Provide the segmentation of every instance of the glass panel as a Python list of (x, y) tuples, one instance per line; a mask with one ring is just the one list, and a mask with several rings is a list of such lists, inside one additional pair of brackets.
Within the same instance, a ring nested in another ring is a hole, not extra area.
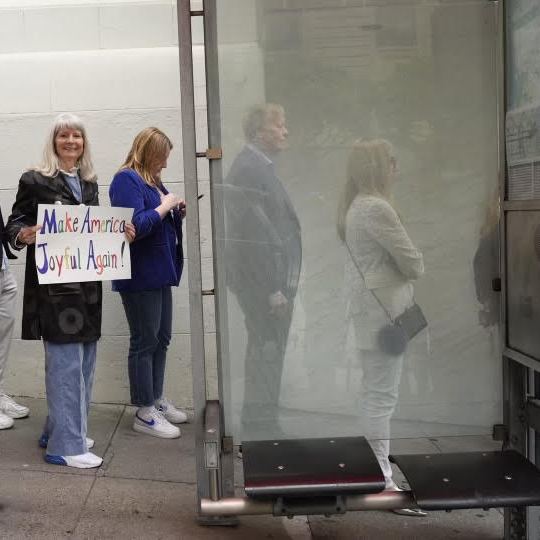
[(540, 49), (538, 41), (537, 30), (540, 23), (540, 12), (538, 4), (535, 0), (524, 0), (520, 2), (509, 2), (505, 9), (506, 13), (507, 33), (507, 104), (508, 111), (540, 102), (540, 62), (538, 56)]
[(540, 23), (540, 12), (537, 1), (532, 0), (521, 2), (509, 2), (506, 8), (507, 36), (507, 103), (506, 136), (508, 175), (507, 200), (540, 199), (540, 139), (538, 135), (540, 91), (540, 45), (537, 34), (537, 30)]
[[(498, 336), (498, 298), (491, 290), (491, 279), (498, 274), (497, 201), (497, 152), (494, 5), (483, 1), (340, 2), (319, 0), (239, 1), (217, 2), (223, 160), (223, 179), (214, 178), (215, 205), (225, 207), (223, 227), (217, 229), (221, 354), (228, 431), (239, 439), (366, 434), (370, 439), (488, 433), (492, 424), (500, 420), (501, 381)], [(410, 341), (404, 354), (384, 352), (378, 340), (380, 330), (412, 304), (415, 297), (430, 325)], [(388, 451), (384, 443), (380, 443), (379, 455)]]
[[(540, 125), (540, 44), (537, 38), (537, 31), (540, 20), (540, 12), (537, 2), (530, 0), (518, 3), (510, 3), (506, 8), (507, 44), (507, 105), (506, 128), (506, 152), (508, 168), (507, 200), (523, 200), (540, 199), (540, 139), (538, 133)], [(536, 293), (540, 285), (536, 276), (540, 251), (540, 226), (539, 211), (510, 211), (506, 215), (507, 321), (508, 333), (507, 337), (508, 347), (540, 360), (540, 342), (537, 334), (539, 309)]]
[(540, 360), (540, 336), (538, 332), (538, 314), (540, 310), (540, 274), (539, 270), (540, 262), (540, 211), (526, 211), (524, 212), (508, 212), (506, 221), (507, 233), (507, 281), (509, 285), (507, 293), (508, 346), (512, 348)]

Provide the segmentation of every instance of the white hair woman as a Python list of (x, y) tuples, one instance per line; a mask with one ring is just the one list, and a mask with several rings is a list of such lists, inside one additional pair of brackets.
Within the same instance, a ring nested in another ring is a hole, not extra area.
[(77, 171), (77, 175), (83, 180), (95, 183), (97, 178), (92, 162), (90, 146), (87, 136), (86, 129), (80, 118), (72, 114), (64, 113), (56, 117), (49, 132), (43, 151), (42, 163), (38, 166), (32, 169), (47, 177), (56, 177), (62, 170), (68, 159), (68, 166), (72, 164)]
[[(392, 354), (382, 347), (378, 335), (381, 329), (388, 326), (391, 321), (413, 304), (413, 281), (420, 277), (424, 270), (422, 254), (415, 248), (391, 203), (391, 193), (397, 167), (391, 144), (383, 139), (356, 141), (349, 156), (347, 167), (347, 181), (339, 206), (337, 224), (338, 234), (347, 247), (350, 255), (346, 270), (349, 303), (347, 313), (355, 332), (358, 352), (363, 370), (362, 387), (362, 400), (366, 421), (366, 435), (378, 460), (385, 477), (386, 489), (393, 490), (399, 489), (392, 479), (392, 471), (389, 460), (390, 420), (397, 403), (404, 353)], [(404, 509), (397, 512), (409, 515), (426, 515), (419, 510)]]
[[(11, 244), (17, 251), (27, 247), (23, 306), (22, 339), (43, 340), (45, 352), (45, 375), (48, 415), (39, 444), (46, 449), (45, 461), (52, 464), (81, 468), (100, 467), (102, 459), (89, 451), (95, 442), (87, 437), (87, 418), (90, 402), (96, 358), (96, 346), (101, 333), (102, 290), (100, 282), (84, 282), (43, 285), (38, 284), (35, 257), (36, 232), (41, 228), (36, 223), (39, 204), (98, 205), (98, 188), (85, 127), (79, 118), (71, 114), (61, 114), (54, 120), (44, 148), (42, 163), (37, 167), (27, 170), (20, 179), (16, 199), (6, 227)], [(131, 224), (126, 235), (129, 241), (134, 237), (134, 230)]]

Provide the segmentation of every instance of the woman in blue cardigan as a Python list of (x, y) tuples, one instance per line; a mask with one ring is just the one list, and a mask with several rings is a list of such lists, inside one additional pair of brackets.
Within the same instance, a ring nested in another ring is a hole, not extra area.
[(161, 181), (161, 170), (166, 167), (169, 154), (173, 146), (169, 138), (157, 128), (151, 127), (143, 130), (136, 137), (124, 164), (114, 177), (109, 190), (110, 201), (113, 206), (134, 208), (133, 221), (136, 231), (136, 237), (130, 248), (131, 254), (131, 280), (113, 280), (113, 290), (120, 292), (130, 330), (130, 343), (128, 357), (131, 403), (139, 407), (135, 415), (133, 430), (162, 438), (176, 438), (180, 436), (180, 429), (172, 424), (185, 422), (187, 418), (184, 412), (177, 409), (163, 397), (163, 385), (167, 350), (171, 339), (172, 321), (172, 296), (171, 287), (179, 285), (183, 264), (182, 235), (182, 219), (185, 212), (184, 200), (166, 190)]

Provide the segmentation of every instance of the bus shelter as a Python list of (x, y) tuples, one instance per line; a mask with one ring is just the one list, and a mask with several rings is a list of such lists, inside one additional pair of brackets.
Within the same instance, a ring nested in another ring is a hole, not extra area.
[[(536, 444), (539, 343), (538, 334), (540, 208), (537, 183), (539, 98), (537, 23), (540, 16), (535, 2), (411, 0), (404, 2), (359, 0), (327, 1), (280, 0), (204, 1), (204, 5), (178, 0), (184, 166), (188, 219), (189, 289), (194, 402), (197, 427), (197, 476), (200, 520), (207, 524), (225, 524), (243, 514), (328, 514), (373, 508), (441, 510), (505, 507), (505, 538), (537, 538), (536, 506), (539, 502)], [(502, 444), (499, 452), (392, 456), (392, 447), (404, 439), (491, 433)], [(198, 194), (209, 178), (213, 241), (211, 253), (201, 253)], [(381, 345), (381, 328), (395, 325), (414, 301), (424, 316), (411, 314), (406, 344)], [(208, 361), (213, 344), (204, 334), (204, 320), (215, 315), (217, 366)], [(244, 491), (235, 491), (235, 458), (240, 449), (243, 459)], [(399, 470), (407, 477), (409, 488), (397, 492), (392, 484)], [(193, 46), (192, 35), (204, 33), (204, 48)]]

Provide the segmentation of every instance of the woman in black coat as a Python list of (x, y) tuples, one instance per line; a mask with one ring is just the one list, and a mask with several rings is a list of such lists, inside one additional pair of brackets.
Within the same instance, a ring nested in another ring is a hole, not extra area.
[[(48, 416), (39, 444), (46, 449), (45, 462), (79, 468), (99, 467), (103, 460), (89, 451), (94, 442), (86, 437), (87, 421), (96, 357), (96, 346), (101, 334), (102, 289), (100, 282), (85, 282), (39, 285), (36, 268), (35, 255), (36, 232), (41, 228), (36, 223), (39, 204), (98, 205), (98, 187), (92, 163), (85, 129), (79, 118), (69, 114), (62, 114), (55, 119), (45, 147), (41, 166), (24, 173), (20, 179), (16, 200), (6, 227), (12, 246), (19, 250), (27, 246), (23, 307), (22, 339), (37, 340), (42, 339), (44, 343)], [(130, 226), (127, 239), (134, 237), (134, 229)]]

